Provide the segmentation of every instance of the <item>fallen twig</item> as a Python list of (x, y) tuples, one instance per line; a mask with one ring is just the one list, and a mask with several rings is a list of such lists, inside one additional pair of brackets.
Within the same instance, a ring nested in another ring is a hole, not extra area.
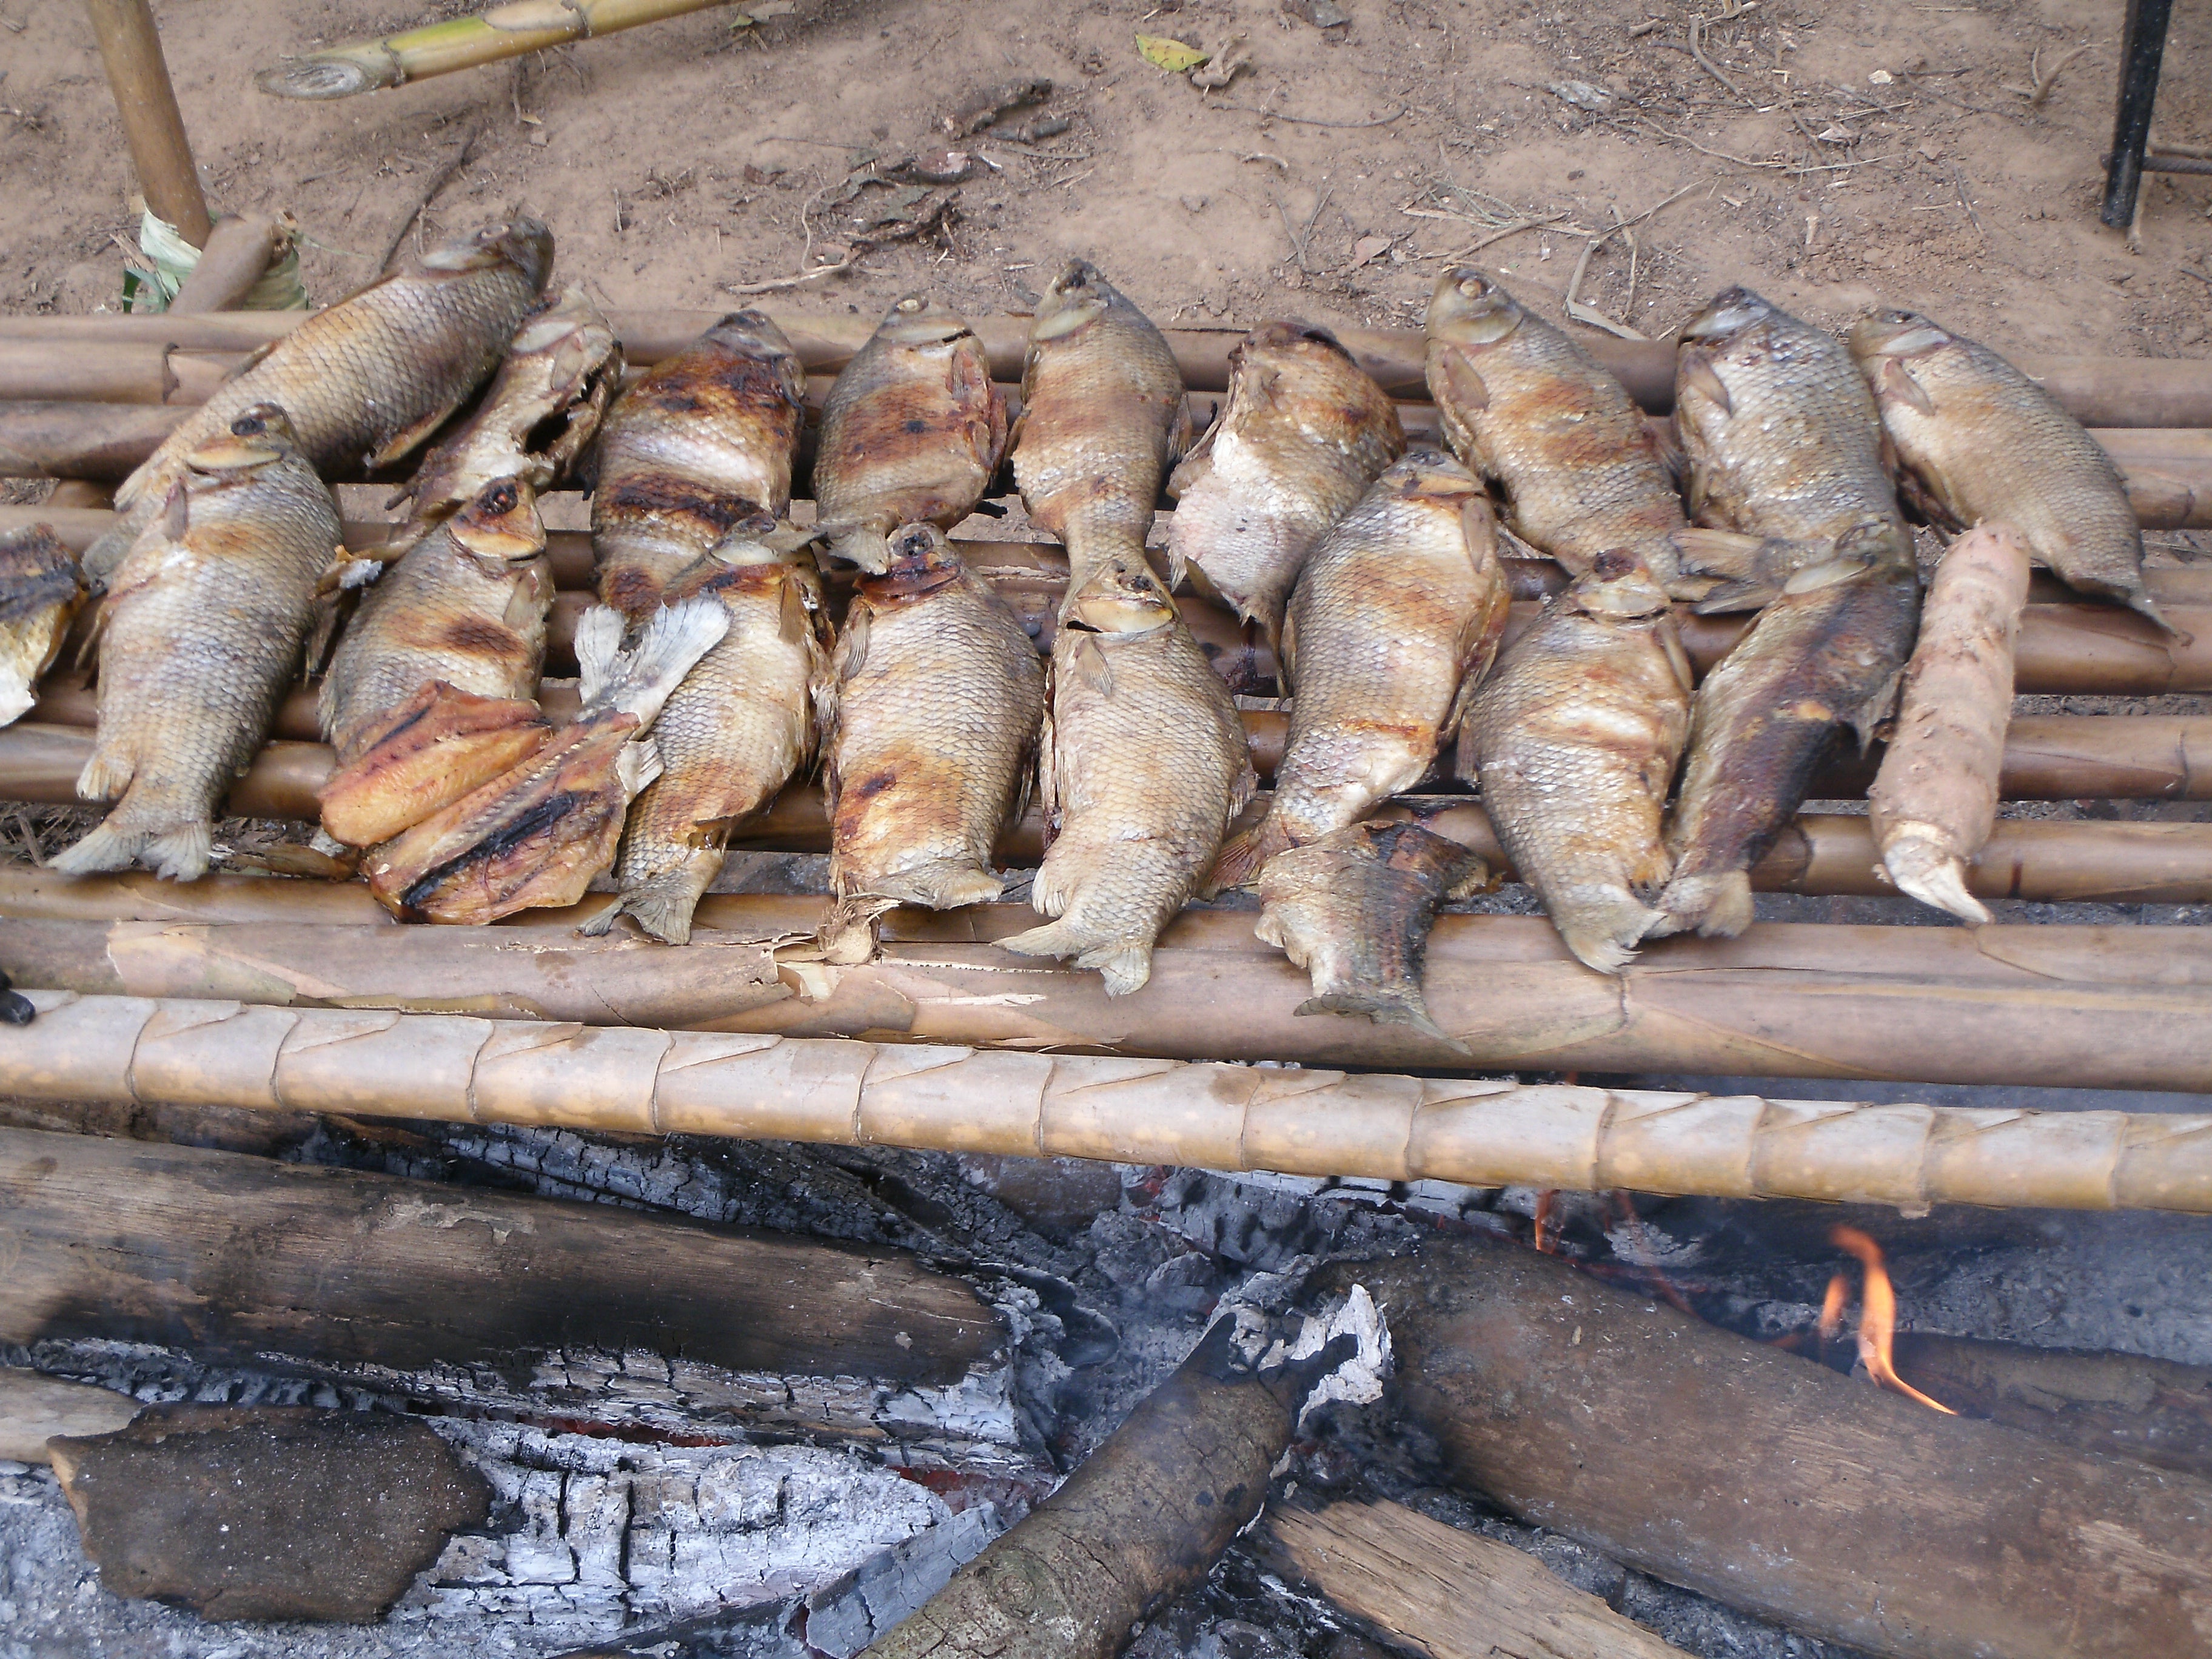
[(1691, 54), (1698, 64), (1734, 96), (1741, 101), (1757, 108), (1756, 100), (1752, 99), (1728, 76), (1723, 71), (1704, 49), (1703, 40), (1705, 19), (1693, 14), (1687, 21), (1687, 40)]
[(2076, 59), (2090, 50), (2091, 43), (2086, 41), (2057, 59), (2047, 71), (2040, 67), (2040, 46), (2036, 48), (2031, 58), (2031, 86), (2023, 87), (2009, 83), (2001, 83), (2002, 88), (2026, 98), (2032, 106), (2039, 106), (2046, 101), (2060, 74)]
[(1407, 111), (1402, 105), (1387, 116), (1367, 121), (1347, 122), (1301, 117), (1261, 107), (1224, 101), (1210, 106), (1215, 108), (1240, 111), (1293, 124), (1347, 130), (1366, 129), (1387, 125), (1401, 118)]
[[(951, 195), (937, 197), (922, 214), (884, 230), (854, 236), (845, 252), (836, 261), (787, 276), (750, 283), (719, 283), (720, 291), (741, 297), (784, 291), (851, 270), (866, 254), (890, 244), (913, 240), (940, 226), (952, 204)], [(811, 257), (811, 227), (805, 256)]]
[(388, 266), (405, 238), (437, 194), (471, 158), (486, 130), (485, 124), (477, 125), (445, 163), (434, 170), (392, 236), (378, 261), (379, 271)]

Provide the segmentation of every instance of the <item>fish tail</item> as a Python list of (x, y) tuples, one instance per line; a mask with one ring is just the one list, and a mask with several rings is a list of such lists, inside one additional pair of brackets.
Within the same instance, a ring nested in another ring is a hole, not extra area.
[(108, 528), (88, 545), (78, 562), (86, 575), (96, 581), (103, 580), (118, 566), (150, 514), (143, 511), (119, 514)]
[(173, 812), (143, 810), (127, 795), (96, 828), (52, 860), (52, 868), (73, 875), (123, 869), (143, 858), (162, 877), (177, 881), (194, 881), (205, 873), (212, 851), (212, 823), (203, 815), (179, 823)]
[(1965, 886), (1965, 861), (1950, 853), (1944, 845), (1923, 835), (1905, 835), (1894, 837), (1882, 854), (1884, 867), (1900, 891), (1921, 902), (1947, 912), (1978, 927), (1993, 921), (1991, 913)]
[(143, 855), (162, 878), (180, 882), (196, 881), (206, 872), (212, 852), (212, 824), (203, 819), (153, 836), (144, 848)]
[(1658, 921), (1650, 926), (1642, 937), (1662, 937), (1693, 929), (1705, 937), (1739, 937), (1753, 919), (1749, 876), (1741, 870), (1704, 873), (1675, 875), (1660, 896), (1656, 908), (1662, 913)]
[(113, 814), (52, 860), (50, 867), (66, 875), (82, 875), (128, 868), (152, 837), (149, 832), (127, 829), (118, 824)]
[(2156, 601), (2145, 591), (2138, 589), (2124, 596), (2130, 607), (2145, 617), (2173, 638), (2177, 644), (2185, 647), (2193, 644), (2193, 635), (2178, 628), (2165, 614)]
[(1063, 919), (1000, 941), (1001, 947), (1023, 955), (1072, 959), (1075, 968), (1100, 971), (1108, 997), (1125, 995), (1141, 988), (1149, 980), (1153, 943), (1148, 939), (1118, 938), (1100, 943)]
[(1571, 913), (1554, 920), (1563, 942), (1580, 962), (1602, 974), (1620, 975), (1634, 957), (1634, 945), (1661, 930), (1668, 917), (1622, 888), (1577, 893)]
[(0, 672), (0, 726), (11, 724), (30, 710), (36, 700), (35, 690), (28, 677), (19, 670), (13, 668)]
[(666, 945), (688, 945), (698, 896), (688, 890), (671, 891), (661, 886), (626, 896), (622, 907), (649, 936)]
[(1291, 840), (1272, 814), (1252, 829), (1232, 837), (1224, 845), (1206, 884), (1205, 896), (1210, 897), (1224, 890), (1252, 886), (1268, 860), (1291, 846)]
[(1377, 1024), (1403, 1024), (1462, 1054), (1472, 1053), (1467, 1045), (1435, 1024), (1419, 990), (1362, 988), (1335, 991), (1310, 998), (1293, 1010), (1297, 1015), (1341, 1014), (1364, 1016)]

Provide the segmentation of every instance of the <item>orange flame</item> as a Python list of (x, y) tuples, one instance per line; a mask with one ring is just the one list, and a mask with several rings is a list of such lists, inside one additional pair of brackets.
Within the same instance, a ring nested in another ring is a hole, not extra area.
[[(1892, 1358), (1896, 1308), (1895, 1298), (1880, 1246), (1868, 1234), (1849, 1226), (1838, 1225), (1831, 1230), (1831, 1241), (1861, 1261), (1864, 1275), (1863, 1305), (1857, 1335), (1859, 1358), (1874, 1380), (1944, 1414), (1957, 1415), (1954, 1410), (1909, 1385), (1895, 1371)], [(1840, 1274), (1831, 1282), (1820, 1322), (1823, 1336), (1830, 1334), (1840, 1323), (1844, 1281)]]
[(1839, 1273), (1832, 1276), (1827, 1286), (1817, 1327), (1818, 1340), (1824, 1345), (1833, 1340), (1840, 1330), (1848, 1293), (1848, 1282), (1844, 1274)]

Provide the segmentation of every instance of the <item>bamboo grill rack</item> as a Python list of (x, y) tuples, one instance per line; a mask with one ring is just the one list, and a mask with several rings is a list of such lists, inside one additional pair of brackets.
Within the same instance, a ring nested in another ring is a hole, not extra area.
[[(133, 876), (68, 880), (20, 868), (0, 874), (0, 966), (26, 985), (78, 993), (449, 1012), (602, 1025), (990, 1046), (1191, 1060), (1282, 1059), (1311, 1065), (1455, 1073), (1508, 1067), (2205, 1091), (2212, 1078), (2212, 955), (2195, 928), (2142, 927), (1757, 925), (1740, 941), (1661, 941), (1619, 982), (1582, 970), (1537, 918), (1459, 915), (1441, 920), (1429, 955), (1430, 1002), (1461, 1045), (1334, 1016), (1294, 1017), (1305, 976), (1250, 937), (1249, 913), (1194, 908), (1170, 928), (1147, 991), (1110, 1004), (1091, 975), (1001, 952), (990, 944), (1033, 921), (1025, 905), (890, 917), (881, 960), (848, 969), (775, 953), (819, 916), (819, 901), (709, 896), (693, 947), (573, 939), (576, 914), (538, 912), (486, 929), (398, 928), (356, 886), (219, 875), (184, 889)], [(0, 319), (0, 472), (109, 482), (124, 475), (247, 352), (297, 324), (299, 313)], [(2212, 362), (2054, 358), (2025, 362), (2115, 455), (2147, 528), (2212, 526)], [(2183, 637), (2038, 578), (2020, 640), (2020, 691), (2141, 697), (2212, 691), (2212, 572), (2162, 568), (2150, 580)], [(2212, 902), (2212, 823), (2004, 820), (1969, 876), (1984, 898), (2174, 903)], [(2001, 793), (2007, 800), (2212, 799), (2212, 716), (2158, 714), (2022, 716), (2013, 723)], [(0, 732), (0, 797), (68, 805), (92, 737), (93, 697), (67, 653), (25, 720)], [(1761, 890), (1844, 898), (1885, 895), (1863, 817), (1806, 811), (1753, 875)], [(228, 804), (238, 815), (310, 819), (329, 762), (302, 686)], [(964, 540), (962, 550), (1047, 645), (1066, 562), (1048, 543)], [(544, 703), (556, 718), (574, 707), (567, 647), (591, 580), (588, 537), (556, 531), (548, 547), (559, 587)], [(1433, 436), (1417, 331), (1352, 331), (1344, 343), (1401, 404), (1410, 436)], [(823, 851), (828, 830), (817, 790), (796, 785), (732, 837), (733, 850)], [(805, 361), (815, 407), (873, 319), (772, 313)], [(1240, 691), (1272, 690), (1273, 660), (1225, 611), (1188, 599), (1193, 629)], [(1656, 415), (1671, 401), (1671, 352), (1649, 342), (1585, 342)], [(716, 319), (714, 312), (612, 313), (633, 366), (672, 354)], [(1203, 419), (1242, 330), (1166, 330)], [(1505, 865), (1476, 799), (1443, 793), (1392, 805)], [(0, 531), (44, 520), (81, 548), (109, 520), (100, 508), (0, 508)], [(1018, 377), (1026, 319), (999, 316), (976, 324), (1000, 378)], [(1685, 619), (1701, 673), (1741, 635), (1744, 618)], [(1516, 629), (1565, 579), (1554, 566), (1514, 566)], [(1846, 752), (1814, 787), (1814, 800), (1862, 795), (1874, 764)], [(1262, 705), (1245, 715), (1263, 779), (1281, 751), (1283, 714)], [(1034, 811), (1001, 838), (1001, 858), (1034, 863), (1040, 831)], [(349, 522), (348, 542), (373, 546), (390, 526)]]

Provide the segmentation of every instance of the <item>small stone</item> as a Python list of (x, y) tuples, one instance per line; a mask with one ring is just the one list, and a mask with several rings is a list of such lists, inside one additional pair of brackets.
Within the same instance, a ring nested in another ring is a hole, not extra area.
[(1350, 22), (1352, 15), (1332, 0), (1282, 0), (1282, 9), (1291, 15), (1320, 28), (1341, 27)]
[(1869, 73), (1868, 78), (1870, 84), (1887, 85), (1893, 83), (1893, 77), (1889, 71), (1883, 70), (1877, 70)]

